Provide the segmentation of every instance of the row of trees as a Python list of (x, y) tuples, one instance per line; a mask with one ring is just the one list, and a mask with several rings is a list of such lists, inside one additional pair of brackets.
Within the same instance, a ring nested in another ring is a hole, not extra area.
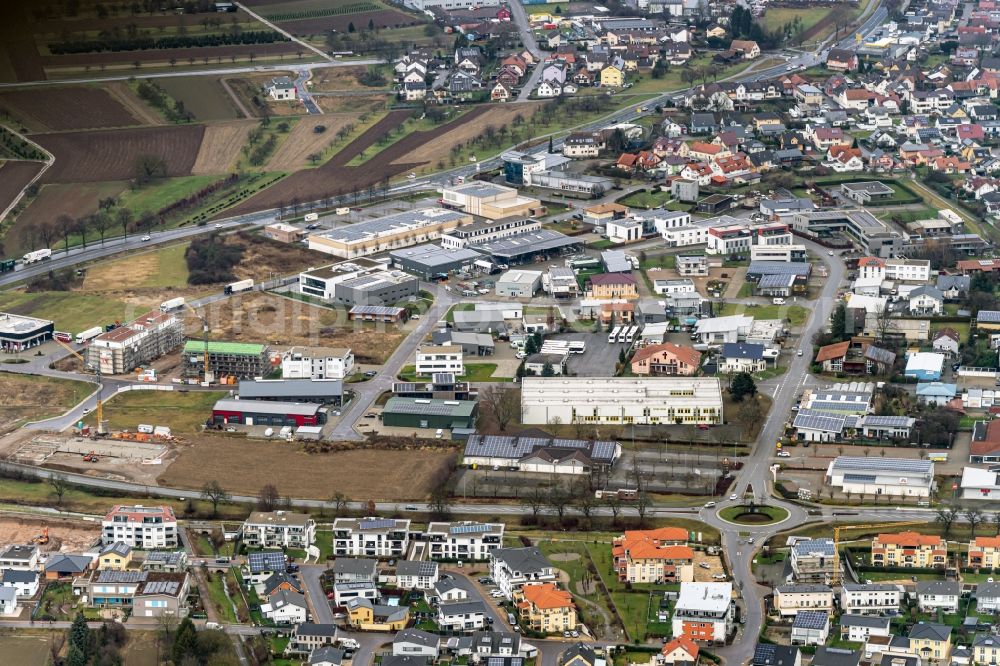
[(288, 41), (288, 38), (274, 31), (262, 30), (260, 31), (237, 31), (204, 35), (171, 35), (155, 38), (148, 36), (125, 37), (117, 39), (77, 39), (52, 43), (48, 48), (55, 55), (166, 49), (181, 49), (201, 47), (265, 44)]
[(189, 122), (194, 119), (193, 114), (186, 109), (182, 100), (174, 100), (157, 84), (149, 80), (143, 80), (138, 83), (136, 89), (137, 93), (142, 99), (162, 113), (169, 121), (177, 123)]
[(947, 538), (956, 522), (962, 519), (968, 524), (970, 531), (970, 538), (975, 538), (977, 529), (989, 524), (994, 526), (997, 536), (1000, 536), (1000, 511), (990, 514), (977, 507), (962, 507), (949, 503), (938, 509), (935, 521), (941, 525), (943, 538)]
[(23, 139), (4, 127), (0, 126), (0, 154), (23, 159), (45, 161), (46, 157), (45, 153), (40, 150), (33, 144)]

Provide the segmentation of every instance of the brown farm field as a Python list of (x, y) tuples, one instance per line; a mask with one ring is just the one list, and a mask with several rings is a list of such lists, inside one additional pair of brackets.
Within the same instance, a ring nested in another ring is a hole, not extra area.
[(202, 122), (238, 119), (244, 117), (218, 78), (207, 76), (192, 76), (190, 77), (166, 77), (157, 79), (157, 84), (161, 87), (175, 100), (182, 101), (186, 109), (194, 115), (195, 119)]
[(197, 157), (205, 129), (201, 124), (180, 126), (89, 132), (72, 132), (34, 136), (35, 140), (55, 155), (55, 163), (42, 178), (45, 183), (73, 183), (131, 179), (134, 175), (138, 158), (145, 156), (158, 156), (166, 163), (166, 177), (189, 175)]
[(329, 114), (353, 112), (357, 113), (378, 112), (386, 110), (389, 97), (385, 92), (368, 95), (336, 96), (330, 96), (322, 94), (314, 95), (313, 100), (321, 109), (324, 113)]
[(69, 87), (57, 87), (35, 88), (28, 90), (15, 90), (0, 92), (0, 107), (6, 110), (25, 127), (34, 132), (75, 130), (137, 126), (141, 122), (105, 90), (97, 87), (73, 86)]
[[(447, 473), (456, 451), (442, 450), (394, 450), (360, 449), (310, 454), (297, 445), (285, 442), (253, 441), (204, 435), (178, 448), (177, 457), (156, 480), (163, 486), (199, 489), (212, 480), (219, 480), (230, 492), (253, 495), (266, 484), (274, 484), (281, 495), (325, 499), (340, 491), (352, 499), (386, 501), (426, 498)], [(281, 460), (279, 465), (260, 464), (266, 460)]]
[(128, 187), (124, 181), (107, 181), (103, 182), (59, 184), (47, 184), (42, 186), (39, 193), (16, 219), (3, 239), (7, 252), (20, 254), (39, 247), (40, 242), (32, 231), (39, 223), (52, 221), (64, 214), (76, 217), (90, 214), (97, 211), (100, 199), (119, 195)]
[(231, 172), (239, 159), (241, 149), (246, 143), (247, 137), (251, 129), (258, 124), (256, 120), (249, 119), (212, 123), (207, 125), (194, 163), (191, 170), (194, 175), (207, 175)]
[(42, 168), (43, 164), (38, 162), (18, 161), (0, 162), (0, 211), (5, 210), (8, 206), (28, 184)]
[[(365, 12), (362, 14), (346, 14), (287, 21), (283, 21), (278, 24), (281, 28), (297, 36), (314, 35), (323, 34), (331, 30), (342, 32), (347, 32), (352, 21), (357, 26), (362, 25), (367, 26), (369, 18), (373, 21), (378, 28), (394, 28), (421, 24), (423, 22), (418, 18), (394, 9), (383, 9), (376, 11)], [(363, 21), (359, 22), (362, 17)]]
[[(342, 128), (357, 121), (357, 114), (325, 114), (320, 116), (312, 116), (303, 118), (299, 121), (280, 145), (267, 164), (267, 169), (273, 171), (295, 171), (310, 166), (308, 156), (315, 153), (322, 155), (325, 149), (336, 141), (336, 134)], [(320, 126), (326, 127), (324, 132), (318, 134), (314, 129)]]
[[(359, 362), (384, 363), (404, 338), (404, 332), (393, 324), (374, 324), (348, 321), (346, 311), (318, 306), (264, 292), (253, 292), (209, 304), (198, 310), (208, 321), (211, 339), (238, 342), (266, 343), (279, 347), (308, 346), (351, 347)], [(197, 336), (201, 333), (200, 322), (192, 320), (189, 334)]]
[(15, 374), (0, 371), (0, 404), (5, 405), (0, 412), (0, 432), (7, 432), (23, 421), (43, 419), (59, 415), (84, 399), (96, 388), (94, 384), (54, 378)]

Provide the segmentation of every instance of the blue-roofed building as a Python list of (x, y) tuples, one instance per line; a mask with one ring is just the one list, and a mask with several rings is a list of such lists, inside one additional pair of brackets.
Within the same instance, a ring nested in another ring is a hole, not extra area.
[(916, 394), (919, 402), (930, 405), (943, 406), (956, 397), (957, 393), (957, 384), (938, 382), (922, 382), (917, 385)]
[(766, 368), (767, 363), (764, 357), (765, 348), (762, 344), (739, 343), (724, 343), (720, 355), (719, 372), (760, 372)]
[(816, 611), (804, 610), (797, 613), (793, 622), (790, 642), (794, 645), (824, 645), (829, 637), (830, 622), (829, 613), (825, 611)]

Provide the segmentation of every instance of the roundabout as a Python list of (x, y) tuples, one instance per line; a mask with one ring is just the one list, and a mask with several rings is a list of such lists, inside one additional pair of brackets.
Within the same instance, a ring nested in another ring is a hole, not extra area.
[(778, 506), (763, 504), (739, 504), (726, 507), (717, 512), (719, 519), (730, 524), (752, 526), (776, 525), (785, 521), (790, 517), (789, 511)]

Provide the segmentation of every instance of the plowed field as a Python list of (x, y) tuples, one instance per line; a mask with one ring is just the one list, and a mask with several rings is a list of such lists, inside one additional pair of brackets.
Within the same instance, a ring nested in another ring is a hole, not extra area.
[(40, 162), (10, 161), (0, 163), (0, 211), (4, 210), (39, 171), (43, 166)]
[[(294, 171), (309, 166), (308, 155), (315, 153), (322, 154), (326, 147), (335, 141), (337, 132), (346, 125), (357, 120), (357, 116), (353, 114), (326, 114), (318, 117), (314, 116), (301, 119), (284, 140), (266, 165), (269, 170), (280, 171)], [(319, 125), (327, 128), (321, 133), (317, 133), (313, 130)]]
[(54, 131), (133, 126), (139, 125), (140, 121), (106, 91), (97, 87), (73, 86), (69, 87), (6, 91), (0, 94), (0, 106), (6, 109), (26, 127), (34, 131)]
[(206, 126), (203, 138), (195, 161), (191, 171), (194, 175), (218, 174), (231, 172), (237, 161), (241, 150), (251, 129), (258, 124), (256, 120), (239, 120), (222, 123), (214, 123)]
[(166, 176), (189, 175), (198, 155), (205, 129), (201, 124), (155, 128), (37, 135), (33, 138), (55, 155), (55, 163), (42, 178), (45, 183), (91, 182), (132, 179), (135, 175), (138, 158), (147, 155), (162, 158), (166, 165)]

